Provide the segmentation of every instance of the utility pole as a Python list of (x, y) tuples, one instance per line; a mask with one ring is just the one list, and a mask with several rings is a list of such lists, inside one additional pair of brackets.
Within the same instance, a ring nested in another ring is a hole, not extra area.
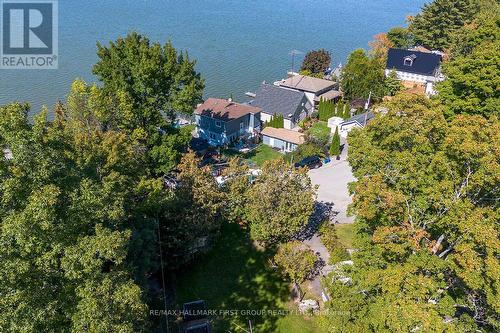
[(369, 107), (371, 100), (372, 92), (370, 91), (368, 100), (367, 101), (365, 105), (365, 111), (367, 111)]
[(162, 285), (164, 302), (165, 316), (165, 318), (167, 333), (169, 332), (168, 314), (166, 292), (164, 270), (163, 257), (161, 245), (161, 234), (159, 222), (158, 220), (157, 232), (158, 234), (158, 239), (160, 255), (161, 272), (162, 280)]
[(297, 50), (295, 50), (295, 49), (291, 51), (290, 54), (292, 56), (292, 60), (291, 73), (294, 73), (295, 61), (295, 55), (301, 54), (304, 52)]
[(367, 122), (368, 110), (371, 100), (372, 92), (370, 91), (368, 100), (365, 105), (365, 111), (364, 122), (364, 126), (366, 126)]

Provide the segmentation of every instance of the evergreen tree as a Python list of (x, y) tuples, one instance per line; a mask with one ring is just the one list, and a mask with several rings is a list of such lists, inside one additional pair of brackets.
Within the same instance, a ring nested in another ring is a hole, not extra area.
[(338, 126), (337, 126), (334, 134), (332, 140), (330, 148), (330, 156), (340, 156), (340, 138)]
[(392, 43), (395, 48), (399, 48), (406, 49), (410, 47), (414, 44), (412, 35), (409, 31), (408, 28), (400, 27), (394, 27), (387, 32), (387, 37)]
[(443, 66), (443, 71), (446, 76), (446, 80), (437, 86), (438, 93), (438, 97), (449, 109), (449, 115), (460, 114), (480, 114), (487, 117), (491, 115), (500, 115), (500, 91), (499, 86), (500, 60), (499, 51), (500, 45), (500, 41), (497, 40), (493, 42), (487, 41), (475, 48), (471, 54), (466, 56), (458, 56)]
[(449, 48), (452, 42), (452, 34), (472, 20), (475, 14), (479, 11), (480, 5), (478, 0), (435, 0), (424, 5), (421, 12), (411, 21), (409, 29), (414, 37), (416, 43), (431, 49), (445, 50)]
[(385, 87), (386, 91), (385, 94), (390, 96), (394, 96), (403, 89), (403, 85), (397, 76), (396, 70), (392, 70), (389, 74), (385, 79)]

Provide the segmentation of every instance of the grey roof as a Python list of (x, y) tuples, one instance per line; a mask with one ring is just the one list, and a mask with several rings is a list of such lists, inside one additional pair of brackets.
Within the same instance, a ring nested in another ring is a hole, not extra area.
[(354, 123), (358, 123), (358, 124), (363, 127), (376, 116), (370, 111), (364, 113), (356, 115), (344, 121), (342, 124)]
[(282, 114), (285, 118), (290, 119), (290, 114), (294, 114), (301, 106), (301, 102), (307, 103), (307, 99), (305, 99), (305, 93), (284, 88), (270, 84), (266, 84), (264, 83), (256, 93), (256, 97), (251, 103), (251, 105), (262, 109), (264, 113), (273, 114)]

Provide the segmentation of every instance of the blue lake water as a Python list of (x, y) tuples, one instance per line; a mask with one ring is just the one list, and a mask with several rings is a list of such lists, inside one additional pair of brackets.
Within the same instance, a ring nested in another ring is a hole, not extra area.
[[(406, 16), (417, 13), (426, 0), (234, 0), (59, 0), (59, 70), (0, 70), (0, 105), (16, 100), (30, 102), (36, 112), (43, 104), (51, 107), (59, 99), (64, 99), (74, 78), (82, 78), (90, 83), (95, 81), (90, 69), (96, 61), (96, 41), (107, 42), (134, 30), (147, 35), (151, 40), (163, 42), (170, 39), (176, 48), (188, 50), (191, 57), (197, 59), (197, 67), (206, 81), (205, 96), (228, 97), (232, 95), (238, 100), (243, 101), (245, 91), (255, 91), (262, 81), (272, 81), (282, 78), (291, 67), (290, 50), (306, 51), (323, 47), (332, 53), (334, 65), (345, 62), (347, 55), (356, 48), (367, 48), (367, 44), (375, 34), (386, 31), (391, 27), (404, 24)], [(299, 54), (296, 61), (296, 68), (303, 58)]]

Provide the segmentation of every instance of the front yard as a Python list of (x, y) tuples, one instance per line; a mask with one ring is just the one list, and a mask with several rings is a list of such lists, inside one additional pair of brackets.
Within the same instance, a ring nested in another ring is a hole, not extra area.
[(315, 138), (320, 141), (324, 141), (329, 142), (330, 138), (330, 133), (331, 131), (326, 122), (322, 121), (316, 121), (307, 131), (308, 133)]

